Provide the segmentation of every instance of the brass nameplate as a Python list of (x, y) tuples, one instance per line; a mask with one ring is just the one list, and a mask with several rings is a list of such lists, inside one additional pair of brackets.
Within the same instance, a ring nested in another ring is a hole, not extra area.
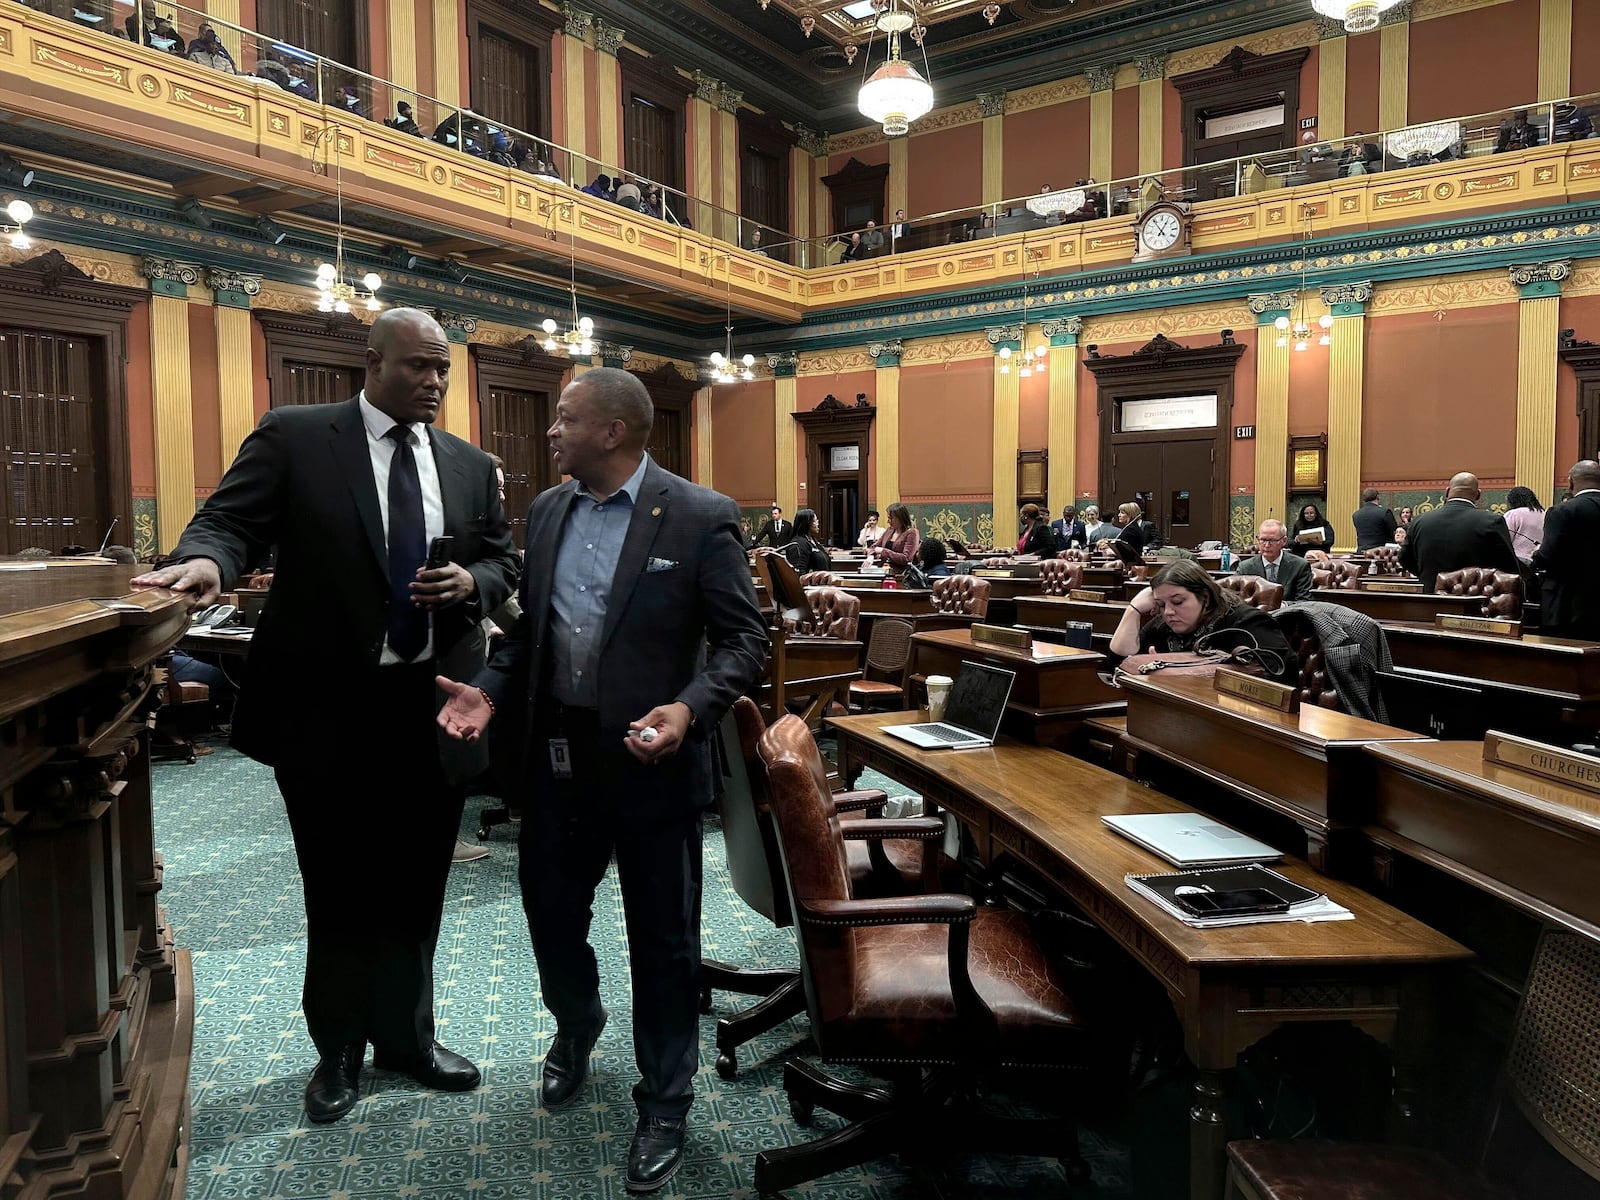
[(1438, 614), (1435, 618), (1435, 628), (1442, 630), (1473, 632), (1495, 636), (1521, 639), (1523, 632), (1521, 622), (1502, 618), (1483, 617), (1445, 614)]
[(987, 569), (980, 568), (973, 571), (974, 576), (988, 578), (1010, 578), (1012, 574), (1010, 568), (1002, 569), (997, 569), (993, 568)]
[(1363, 590), (1374, 592), (1409, 594), (1421, 594), (1420, 584), (1410, 583), (1391, 580), (1386, 581), (1374, 580), (1362, 576), (1359, 587)]
[(1084, 601), (1102, 603), (1106, 602), (1108, 598), (1108, 593), (1099, 590), (1087, 589), (1072, 589), (1067, 594), (1067, 599), (1075, 601)]
[(850, 581), (849, 588), (859, 590), (882, 590), (882, 579), (862, 579)]
[(1001, 626), (981, 624), (973, 624), (971, 628), (971, 638), (974, 643), (987, 643), (1020, 650), (1029, 650), (1032, 645), (1032, 635), (1025, 630)]
[(1600, 793), (1600, 760), (1586, 755), (1560, 749), (1518, 736), (1490, 731), (1484, 736), (1484, 762), (1506, 766), (1561, 782), (1586, 791)]
[(1214, 688), (1219, 693), (1263, 705), (1284, 713), (1294, 713), (1300, 710), (1300, 696), (1298, 688), (1228, 668), (1218, 668), (1213, 675)]

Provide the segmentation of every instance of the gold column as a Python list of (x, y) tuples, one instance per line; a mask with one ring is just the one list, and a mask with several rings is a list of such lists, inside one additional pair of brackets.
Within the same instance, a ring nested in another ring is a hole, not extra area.
[(1557, 261), (1511, 268), (1511, 280), (1520, 290), (1516, 446), (1516, 483), (1532, 488), (1546, 503), (1553, 501), (1553, 481), (1556, 477), (1555, 448), (1555, 426), (1559, 323), (1560, 283), (1571, 274), (1571, 260)]
[[(1159, 173), (1163, 168), (1163, 121), (1164, 81), (1167, 56), (1163, 51), (1138, 55), (1134, 63), (1139, 75), (1140, 85), (1139, 172), (1143, 175)], [(1062, 505), (1056, 504), (1052, 496), (1052, 507), (1059, 509)]]
[(249, 314), (249, 297), (259, 292), (260, 276), (212, 268), (207, 272), (207, 282), (214, 294), (214, 316), (217, 345), (217, 378), (220, 414), (219, 437), (222, 464), (225, 471), (255, 424), (253, 385), (253, 372), (247, 368), (252, 360), (251, 326)]
[(1112, 178), (1113, 94), (1115, 66), (1089, 67), (1087, 74), (1091, 89), (1090, 104), (1090, 174), (1102, 184)]
[(1347, 59), (1348, 39), (1343, 36), (1325, 38), (1319, 43), (1318, 86), (1318, 136), (1323, 140), (1335, 140), (1345, 136), (1344, 117), (1346, 98)]
[[(1330, 520), (1339, 521), (1359, 509), (1361, 487), (1361, 441), (1363, 420), (1365, 353), (1365, 307), (1373, 295), (1372, 283), (1361, 283), (1322, 288), (1321, 295), (1333, 318), (1329, 364), (1328, 403), (1327, 513)], [(1340, 537), (1352, 537), (1354, 531), (1347, 525), (1336, 525)], [(1336, 549), (1353, 547), (1353, 540)]]
[(196, 508), (192, 387), (187, 286), (199, 282), (199, 270), (192, 264), (147, 256), (142, 269), (151, 286), (151, 338), (153, 377), (153, 418), (156, 466), (157, 544), (161, 553), (173, 550)]
[[(989, 339), (995, 345), (993, 419), (993, 489), (994, 541), (997, 546), (1013, 545), (1019, 533), (1017, 526), (1017, 464), (1019, 444), (1019, 355), (1025, 330), (1021, 324), (987, 330)], [(1008, 347), (1013, 353), (1008, 357), (999, 352)]]
[(459, 342), (452, 337), (450, 343), (451, 383), (440, 418), (440, 424), (445, 431), (470, 442), (475, 442), (471, 425), (471, 405), (469, 351), (464, 335)]
[(1291, 351), (1288, 344), (1278, 345), (1280, 335), (1274, 324), (1279, 317), (1288, 317), (1296, 299), (1294, 291), (1251, 295), (1248, 304), (1258, 317), (1256, 349), (1256, 411), (1254, 519), (1256, 524), (1268, 518), (1286, 519), (1287, 489), (1289, 359)]
[[(416, 30), (416, 5), (398, 0), (389, 0), (386, 7), (388, 51), (389, 60), (388, 77), (395, 86), (388, 100), (387, 112), (373, 112), (375, 120), (394, 115), (396, 101), (414, 97), (417, 87), (418, 64)], [(234, 7), (238, 9), (238, 0), (230, 0)], [(453, 30), (454, 14), (453, 10), (451, 16)]]
[(743, 244), (739, 229), (739, 214), (741, 210), (738, 169), (739, 165), (737, 113), (742, 102), (742, 92), (723, 84), (718, 91), (718, 134), (721, 154), (717, 203), (723, 208), (722, 237), (733, 244)]
[(1538, 99), (1544, 101), (1562, 99), (1571, 93), (1572, 16), (1572, 0), (1541, 0), (1540, 10), (1538, 74)]
[(790, 151), (790, 178), (791, 182), (790, 201), (792, 218), (789, 233), (798, 242), (789, 255), (789, 261), (796, 266), (807, 266), (804, 245), (812, 235), (811, 207), (812, 192), (811, 183), (811, 156), (797, 145)]
[(977, 99), (982, 117), (981, 204), (992, 204), (1003, 199), (1003, 177), (1005, 92), (985, 92), (978, 94)]
[(593, 23), (596, 41), (599, 152), (602, 162), (613, 169), (625, 166), (619, 126), (622, 105), (620, 80), (617, 53), (625, 36), (623, 29), (607, 25), (597, 19)]
[(833, 227), (834, 217), (831, 191), (823, 181), (829, 173), (829, 161), (826, 135), (817, 134), (812, 145), (813, 161), (813, 220), (816, 251), (813, 266), (825, 266), (827, 242), (823, 240), (836, 231)]
[(887, 182), (887, 194), (883, 225), (887, 236), (888, 230), (894, 223), (894, 213), (908, 206), (908, 180), (909, 136), (901, 136), (889, 139), (889, 174)]
[(1079, 356), (1076, 343), (1082, 327), (1081, 318), (1070, 317), (1062, 319), (1047, 319), (1041, 323), (1041, 333), (1050, 343), (1047, 440), (1048, 454), (1047, 496), (1050, 509), (1057, 512), (1067, 504), (1076, 502), (1077, 413)]
[(1404, 126), (1407, 122), (1409, 77), (1409, 5), (1385, 13), (1383, 26), (1380, 31), (1380, 66), (1379, 121), (1381, 130), (1389, 130)]
[(240, 0), (207, 0), (205, 7), (207, 14), (226, 24), (218, 28), (217, 33), (237, 64), (241, 64), (241, 69), (250, 69), (244, 65), (240, 36), (235, 30), (226, 26), (237, 26), (241, 24), (241, 7)]
[(791, 514), (802, 504), (798, 490), (796, 424), (792, 415), (796, 411), (798, 355), (793, 351), (769, 357), (775, 377), (774, 405), (775, 485), (774, 502)]
[(708, 386), (697, 389), (694, 394), (692, 416), (695, 444), (695, 483), (706, 488), (714, 488), (713, 475), (712, 388)]
[(711, 233), (715, 182), (713, 174), (713, 139), (715, 135), (717, 118), (715, 102), (720, 86), (718, 81), (700, 71), (695, 71), (696, 95), (689, 100), (688, 110), (693, 146), (689, 192), (698, 202), (694, 207), (692, 220), (695, 230)]
[[(463, 103), (460, 75), (460, 42), (457, 0), (433, 0), (433, 34), (434, 96), (449, 106)], [(405, 0), (390, 0), (390, 8), (403, 4)]]
[(568, 174), (575, 182), (586, 184), (596, 174), (588, 157), (586, 113), (588, 107), (586, 93), (586, 34), (592, 18), (587, 12), (567, 6), (564, 10), (565, 20), (563, 39), (564, 69), (564, 101), (565, 129), (561, 139), (570, 150), (579, 157), (579, 161), (569, 165)]
[(900, 365), (903, 346), (900, 339), (877, 344), (869, 348), (875, 360), (877, 369), (875, 375), (877, 412), (872, 433), (874, 441), (876, 476), (873, 482), (873, 495), (863, 499), (880, 512), (900, 500)]

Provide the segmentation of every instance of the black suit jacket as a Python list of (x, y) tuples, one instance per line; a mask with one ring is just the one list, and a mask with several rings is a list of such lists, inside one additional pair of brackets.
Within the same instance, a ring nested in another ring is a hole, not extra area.
[(1408, 535), (1400, 556), (1402, 566), (1420, 577), (1425, 592), (1434, 592), (1437, 574), (1467, 567), (1489, 567), (1513, 573), (1520, 570), (1504, 518), (1465, 502), (1451, 500), (1439, 508), (1415, 517), (1408, 528)]
[[(768, 637), (757, 603), (734, 502), (660, 468), (652, 461), (646, 469), (612, 582), (597, 664), (601, 741), (614, 740), (620, 754), (627, 726), (657, 706), (682, 700), (696, 716), (686, 745), (677, 755), (651, 768), (651, 787), (640, 801), (666, 799), (694, 805), (710, 804), (712, 796), (708, 737), (737, 698), (755, 685), (767, 658)], [(537, 496), (529, 512), (524, 575), (520, 595), (523, 613), (476, 681), (500, 708), (526, 696), (530, 721), (536, 721), (549, 700), (548, 661), (553, 570), (567, 516), (577, 492), (577, 482), (570, 480)], [(535, 771), (546, 756), (545, 732), (530, 726), (527, 740)]]
[[(1310, 600), (1313, 581), (1311, 566), (1305, 559), (1285, 552), (1280, 555), (1278, 566), (1278, 581), (1284, 588), (1284, 601), (1289, 602)], [(1234, 570), (1236, 574), (1267, 577), (1266, 562), (1258, 553), (1239, 562)]]
[(769, 518), (763, 525), (753, 540), (752, 545), (756, 546), (767, 545), (773, 548), (779, 548), (794, 539), (793, 522), (785, 521), (781, 522), (781, 529), (776, 526), (773, 520)]
[(1543, 625), (1561, 635), (1592, 639), (1600, 635), (1600, 553), (1595, 552), (1600, 540), (1600, 493), (1586, 492), (1546, 511), (1542, 544), (1532, 558), (1534, 567), (1544, 572), (1541, 607)]
[(1081, 520), (1074, 520), (1069, 529), (1063, 519), (1058, 518), (1051, 523), (1051, 529), (1054, 535), (1057, 552), (1069, 548), (1070, 542), (1075, 538), (1081, 548), (1086, 545), (1087, 541), (1085, 526)]
[(1356, 550), (1362, 552), (1394, 542), (1394, 533), (1398, 524), (1392, 509), (1370, 502), (1363, 505), (1351, 516), (1357, 539)]
[[(274, 766), (293, 765), (299, 752), (338, 737), (338, 723), (328, 724), (323, 704), (359, 703), (358, 697), (339, 694), (340, 682), (366, 677), (378, 664), (386, 632), (389, 595), (387, 550), (366, 431), (356, 399), (338, 404), (279, 408), (266, 413), (174, 550), (174, 558), (207, 557), (218, 563), (225, 586), (277, 547), (274, 579), (252, 639), (233, 725), (232, 745), (256, 760)], [(435, 426), (428, 430), (443, 500), (445, 533), (453, 537), (452, 559), (474, 575), (477, 597), (433, 614), (436, 669), (451, 678), (469, 678), (481, 668), (484, 650), (479, 620), (509, 597), (519, 568), (492, 465), (483, 451)], [(464, 782), (487, 764), (484, 747), (440, 736), (441, 757), (448, 778)], [(319, 698), (319, 685), (333, 693)]]

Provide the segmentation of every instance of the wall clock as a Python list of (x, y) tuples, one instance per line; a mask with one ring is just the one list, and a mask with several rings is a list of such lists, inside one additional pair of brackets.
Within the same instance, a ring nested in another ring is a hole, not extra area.
[(1161, 201), (1149, 207), (1139, 218), (1136, 224), (1137, 251), (1132, 261), (1137, 263), (1166, 258), (1184, 256), (1191, 252), (1191, 216), (1185, 207), (1169, 201)]

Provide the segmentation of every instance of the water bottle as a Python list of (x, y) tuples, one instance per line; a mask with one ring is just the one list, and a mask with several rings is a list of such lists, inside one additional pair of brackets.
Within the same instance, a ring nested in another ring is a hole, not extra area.
[(1221, 570), (1228, 571), (1231, 569), (1232, 555), (1231, 548), (1226, 544), (1222, 547), (1221, 556)]

